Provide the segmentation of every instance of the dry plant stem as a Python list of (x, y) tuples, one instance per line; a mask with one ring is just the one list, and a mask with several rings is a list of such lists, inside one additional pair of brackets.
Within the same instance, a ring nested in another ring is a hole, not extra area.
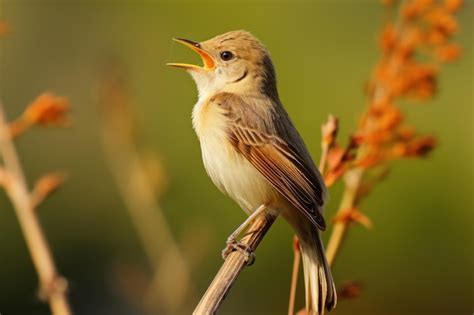
[(288, 310), (288, 315), (293, 315), (294, 313), (295, 300), (298, 280), (299, 268), (301, 257), (301, 253), (299, 247), (299, 241), (296, 235), (294, 237), (294, 258), (292, 271), (292, 275), (290, 289), (290, 294)]
[[(364, 170), (360, 168), (354, 168), (344, 175), (345, 187), (343, 195), (337, 212), (335, 216), (337, 219), (345, 212), (355, 208), (358, 201), (357, 196), (364, 173)], [(326, 249), (326, 255), (329, 265), (332, 266), (338, 254), (345, 239), (351, 223), (350, 220), (341, 220), (334, 223), (333, 227)], [(373, 102), (376, 102), (383, 98), (385, 91), (381, 85), (377, 85), (374, 92)], [(358, 155), (363, 155), (365, 149), (362, 145), (358, 150)]]
[[(346, 174), (345, 179), (346, 185), (339, 208), (337, 212), (336, 217), (353, 208), (357, 200), (357, 194), (363, 173), (361, 169), (355, 169)], [(333, 228), (326, 250), (326, 255), (329, 265), (332, 266), (337, 256), (348, 231), (350, 222), (347, 220), (342, 221), (336, 221), (333, 226)]]
[[(212, 282), (194, 311), (193, 314), (197, 315), (208, 314), (215, 314), (240, 273), (247, 264), (247, 258), (241, 251), (234, 251), (229, 254)], [(254, 252), (265, 235), (277, 217), (268, 214), (257, 217), (251, 225), (245, 235), (241, 240), (242, 244), (247, 245), (250, 251)]]
[(329, 151), (329, 145), (326, 143), (324, 143), (322, 147), (321, 157), (320, 159), (320, 163), (318, 168), (321, 174), (324, 174), (324, 171), (326, 167), (328, 151)]
[(65, 315), (72, 314), (66, 295), (67, 288), (66, 281), (58, 272), (53, 259), (51, 251), (31, 201), (25, 178), (14, 145), (12, 142), (8, 126), (6, 120), (2, 103), (0, 101), (0, 150), (3, 160), (5, 169), (8, 174), (8, 182), (6, 186), (6, 191), (12, 202), (33, 261), (34, 266), (39, 276), (40, 288), (40, 294), (49, 304), (53, 315)]

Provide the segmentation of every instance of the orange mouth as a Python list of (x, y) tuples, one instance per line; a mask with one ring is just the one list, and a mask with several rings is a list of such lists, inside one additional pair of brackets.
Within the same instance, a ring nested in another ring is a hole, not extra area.
[(214, 59), (208, 52), (201, 48), (200, 44), (196, 42), (190, 40), (179, 38), (173, 38), (173, 40), (178, 42), (190, 48), (194, 51), (199, 54), (203, 62), (203, 66), (196, 65), (183, 63), (167, 63), (167, 65), (177, 67), (188, 69), (196, 69), (209, 71), (215, 69), (215, 63)]

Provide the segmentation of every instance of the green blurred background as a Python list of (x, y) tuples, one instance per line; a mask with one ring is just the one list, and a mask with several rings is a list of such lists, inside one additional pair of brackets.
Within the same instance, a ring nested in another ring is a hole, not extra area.
[[(118, 59), (126, 72), (141, 131), (140, 146), (159, 155), (166, 172), (166, 190), (159, 199), (173, 234), (191, 268), (192, 292), (177, 313), (189, 314), (221, 264), (220, 252), (228, 235), (244, 218), (244, 213), (212, 185), (202, 166), (198, 142), (191, 127), (190, 113), (197, 96), (194, 84), (185, 72), (165, 67), (165, 62), (197, 60), (193, 54), (170, 40), (174, 36), (203, 40), (229, 30), (244, 29), (251, 31), (265, 43), (271, 52), (277, 71), (281, 98), (315, 158), (319, 156), (320, 125), (330, 112), (340, 118), (343, 138), (353, 129), (364, 104), (363, 87), (378, 56), (376, 37), (386, 15), (383, 7), (375, 1), (238, 1), (219, 2), (2, 0), (0, 4), (0, 17), (9, 23), (12, 32), (0, 42), (0, 94), (10, 117), (16, 117), (41, 91), (50, 90), (69, 98), (73, 106), (74, 125), (67, 129), (35, 129), (19, 139), (18, 148), (30, 183), (48, 171), (65, 170), (69, 175), (67, 183), (38, 210), (60, 270), (69, 280), (72, 307), (77, 314), (168, 314), (161, 307), (144, 310), (141, 306), (142, 294), (152, 271), (107, 164), (101, 139), (101, 118), (97, 93), (103, 60)], [(423, 132), (433, 132), (441, 143), (428, 159), (398, 162), (389, 176), (362, 205), (375, 224), (371, 231), (358, 226), (353, 229), (333, 270), (337, 284), (355, 280), (364, 284), (360, 297), (340, 302), (335, 314), (471, 314), (474, 309), (473, 296), (473, 159), (473, 35), (474, 1), (468, 0), (459, 15), (461, 30), (457, 39), (463, 48), (463, 60), (443, 68), (440, 78), (440, 90), (432, 103), (406, 106), (407, 119)], [(255, 265), (245, 270), (225, 301), (221, 314), (286, 314), (292, 258), (292, 230), (282, 221), (278, 221), (259, 248)], [(0, 199), (0, 314), (49, 314), (49, 309), (36, 298), (37, 279), (13, 210), (3, 192)], [(340, 183), (331, 192), (326, 218), (333, 216), (341, 193)]]

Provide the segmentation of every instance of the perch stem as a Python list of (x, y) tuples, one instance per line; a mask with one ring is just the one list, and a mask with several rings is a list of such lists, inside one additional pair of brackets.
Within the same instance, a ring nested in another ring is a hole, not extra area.
[[(194, 315), (211, 314), (215, 314), (219, 308), (222, 302), (232, 287), (238, 276), (245, 266), (246, 266), (248, 257), (246, 257), (241, 251), (233, 251), (228, 256), (210, 285), (193, 313)], [(250, 251), (254, 252), (265, 235), (277, 217), (268, 214), (257, 217), (250, 226), (247, 233), (240, 241), (243, 245), (247, 246)]]

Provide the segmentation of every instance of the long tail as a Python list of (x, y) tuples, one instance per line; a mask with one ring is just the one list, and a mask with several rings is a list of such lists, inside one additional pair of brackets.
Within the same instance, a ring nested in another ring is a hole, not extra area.
[(312, 225), (300, 234), (300, 244), (304, 273), (306, 304), (306, 308), (308, 315), (322, 315), (326, 310), (330, 311), (334, 308), (337, 302), (337, 298), (335, 286), (332, 276), (331, 271), (324, 253), (324, 248), (318, 230)]

